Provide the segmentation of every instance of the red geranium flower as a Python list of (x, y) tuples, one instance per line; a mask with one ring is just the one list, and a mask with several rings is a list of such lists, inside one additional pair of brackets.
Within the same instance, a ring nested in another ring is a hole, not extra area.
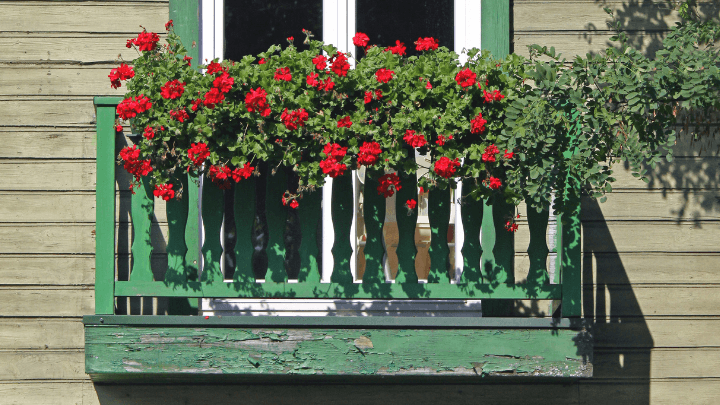
[(346, 76), (350, 68), (350, 65), (347, 58), (344, 53), (338, 51), (333, 58), (332, 63), (330, 68), (333, 72), (339, 76)]
[(324, 174), (334, 178), (343, 175), (347, 167), (345, 164), (341, 163), (342, 158), (347, 154), (347, 147), (342, 147), (335, 143), (329, 143), (324, 146), (323, 152), (326, 154), (326, 159), (322, 160), (319, 165)]
[(229, 92), (232, 87), (234, 83), (234, 78), (230, 77), (230, 76), (227, 72), (223, 72), (221, 75), (214, 79), (213, 84), (214, 87), (219, 89), (223, 93)]
[(400, 184), (400, 179), (395, 172), (383, 175), (379, 179), (380, 184), (377, 188), (378, 194), (383, 196), (386, 198), (391, 197), (396, 191), (400, 191), (402, 187)]
[(493, 144), (489, 145), (491, 146), (486, 147), (486, 148), (482, 155), (481, 160), (484, 162), (495, 162), (496, 160), (496, 155), (499, 154), (499, 149)]
[(168, 184), (156, 185), (153, 193), (155, 197), (159, 197), (166, 201), (167, 201), (175, 197), (175, 193), (173, 189), (172, 190), (173, 184), (169, 182)]
[(417, 42), (416, 40), (415, 42), (417, 51), (434, 50), (438, 49), (439, 43), (438, 45), (438, 40), (431, 37), (427, 37), (425, 38), (418, 38)]
[(433, 87), (430, 82), (431, 81), (427, 81), (427, 83), (425, 87), (425, 88), (429, 90), (433, 88)]
[(446, 135), (448, 136), (442, 135), (438, 135), (438, 138), (435, 143), (438, 145), (443, 146), (448, 140), (452, 140), (454, 136), (450, 135)]
[(176, 99), (182, 96), (184, 90), (185, 82), (180, 82), (177, 80), (173, 80), (167, 82), (161, 89), (161, 96), (166, 99)]
[(128, 40), (126, 46), (129, 48), (131, 44), (136, 45), (140, 51), (154, 51), (160, 39), (158, 34), (144, 31), (139, 33), (137, 38)]
[(350, 117), (351, 116), (347, 116), (339, 120), (338, 121), (337, 126), (338, 128), (347, 127), (347, 128), (351, 127), (352, 123)]
[(261, 116), (266, 117), (270, 114), (271, 111), (267, 103), (267, 99), (266, 98), (267, 94), (265, 90), (260, 87), (256, 89), (252, 89), (246, 94), (245, 101), (246, 107), (249, 112), (260, 112)]
[(198, 166), (202, 164), (210, 155), (210, 151), (205, 143), (192, 143), (190, 148), (188, 150), (188, 157), (194, 164)]
[(372, 166), (379, 160), (379, 156), (382, 152), (380, 145), (376, 142), (364, 142), (359, 149), (358, 159), (358, 163), (365, 166)]
[(370, 103), (373, 99), (373, 93), (370, 91), (365, 91), (364, 96), (364, 103), (366, 104)]
[(173, 25), (173, 21), (172, 19), (168, 21), (165, 25), (165, 27), (166, 31), (170, 29), (168, 28), (175, 26)]
[(261, 58), (258, 62), (258, 64), (265, 64), (266, 62), (265, 58)]
[(456, 167), (460, 167), (460, 163), (458, 159), (451, 160), (447, 157), (443, 156), (435, 162), (434, 167), (435, 173), (444, 178), (450, 178), (454, 175), (456, 171)]
[(326, 67), (327, 58), (323, 55), (319, 55), (312, 59), (312, 62), (318, 70), (324, 70)]
[(396, 45), (394, 46), (390, 46), (385, 49), (385, 51), (389, 51), (394, 54), (401, 55), (401, 56), (406, 55), (406, 48), (404, 43), (403, 43), (398, 40), (396, 40)]
[(516, 232), (518, 229), (518, 224), (511, 220), (508, 220), (506, 223), (505, 228), (507, 231), (512, 232)]
[(299, 127), (303, 126), (309, 117), (307, 112), (303, 108), (294, 111), (290, 111), (286, 108), (281, 115), (281, 120), (288, 130), (295, 130)]
[(509, 160), (514, 158), (514, 152), (508, 152), (508, 150), (506, 149), (504, 154), (504, 158)]
[(175, 110), (170, 110), (169, 113), (171, 116), (177, 120), (182, 123), (183, 122), (190, 117), (189, 116), (187, 112), (183, 107), (183, 109)]
[(225, 98), (224, 94), (217, 88), (213, 86), (204, 96), (203, 105), (211, 109), (215, 108), (215, 105), (221, 103)]
[(410, 199), (406, 201), (406, 204), (405, 204), (408, 209), (413, 210), (417, 207), (417, 201), (414, 199)]
[(501, 187), (502, 183), (500, 179), (491, 176), (489, 179), (489, 187), (492, 189), (497, 189)]
[(393, 74), (396, 72), (384, 68), (380, 68), (375, 74), (377, 81), (381, 83), (387, 83), (390, 79), (391, 81)]
[(146, 139), (150, 140), (154, 138), (155, 134), (155, 132), (153, 128), (149, 126), (147, 126), (144, 130), (143, 135)]
[(456, 76), (455, 80), (460, 86), (464, 88), (469, 87), (475, 84), (477, 75), (468, 68), (460, 70)]
[(482, 133), (486, 131), (485, 125), (487, 122), (487, 120), (483, 119), (481, 112), (479, 112), (477, 116), (471, 120), (471, 133), (475, 134), (478, 133)]
[(131, 67), (126, 64), (122, 63), (118, 68), (112, 69), (108, 76), (111, 82), (111, 87), (116, 89), (121, 87), (121, 80), (127, 80), (134, 77), (135, 73), (132, 67)]
[(237, 168), (232, 171), (231, 176), (236, 183), (243, 179), (249, 178), (253, 174), (255, 167), (251, 166), (249, 162), (246, 162), (242, 168)]
[(218, 72), (226, 72), (227, 68), (222, 66), (222, 64), (213, 61), (212, 60), (207, 67), (206, 72), (207, 75), (211, 75)]
[(317, 80), (319, 76), (315, 73), (310, 73), (306, 78), (306, 82), (309, 86), (316, 87), (320, 82)]
[(140, 177), (145, 176), (152, 171), (150, 160), (138, 160), (140, 155), (140, 151), (137, 147), (137, 145), (132, 145), (132, 146), (123, 148), (119, 154), (120, 159), (122, 160), (124, 169), (134, 176), (136, 181), (140, 179)]
[(115, 131), (118, 132), (122, 132), (123, 130), (123, 129), (122, 125), (119, 125), (119, 124), (115, 126)]
[(327, 78), (320, 81), (317, 86), (318, 90), (329, 91), (333, 89), (335, 84), (332, 80), (332, 78), (331, 77), (327, 77)]
[(290, 81), (292, 78), (289, 67), (284, 67), (282, 68), (278, 68), (275, 73), (274, 78), (274, 80), (279, 81)]
[(427, 142), (423, 134), (416, 134), (416, 131), (407, 129), (403, 139), (406, 143), (414, 148), (423, 147)]
[(352, 38), (353, 42), (354, 45), (360, 47), (366, 47), (369, 41), (369, 37), (364, 33), (360, 32), (357, 32), (355, 36)]
[(483, 90), (485, 102), (490, 103), (494, 101), (498, 101), (502, 100), (505, 96), (501, 94), (499, 90), (494, 90), (491, 92), (489, 92), (485, 90)]
[(138, 114), (142, 113), (150, 109), (153, 106), (149, 99), (142, 94), (133, 98), (128, 98), (123, 100), (117, 105), (116, 110), (117, 113), (121, 119), (127, 119), (134, 118)]

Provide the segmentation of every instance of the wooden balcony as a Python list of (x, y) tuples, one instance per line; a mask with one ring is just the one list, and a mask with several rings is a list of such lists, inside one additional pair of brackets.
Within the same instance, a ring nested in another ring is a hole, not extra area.
[[(325, 189), (305, 196), (296, 211), (282, 205), (280, 197), (293, 179), (280, 169), (275, 176), (251, 177), (226, 192), (207, 180), (199, 196), (193, 179), (183, 179), (184, 198), (165, 202), (163, 212), (158, 212), (148, 182), (135, 189), (130, 205), (131, 224), (124, 228), (132, 242), (129, 274), (121, 277), (118, 271), (119, 243), (115, 185), (123, 169), (116, 165), (115, 98), (96, 98), (97, 134), (96, 315), (86, 316), (86, 372), (99, 382), (130, 378), (179, 381), (183, 379), (221, 381), (272, 375), (276, 378), (309, 374), (315, 379), (356, 378), (410, 378), (447, 377), (475, 379), (479, 376), (506, 376), (587, 377), (592, 375), (592, 337), (581, 319), (580, 226), (579, 216), (555, 220), (557, 240), (552, 253), (547, 244), (549, 213), (527, 212), (528, 243), (520, 248), (513, 234), (504, 230), (505, 218), (512, 210), (507, 204), (464, 201), (458, 204), (450, 190), (430, 190), (427, 196), (427, 270), (416, 268), (418, 213), (401, 214), (407, 191), (415, 195), (416, 178), (400, 173), (404, 185), (395, 202), (394, 241), (386, 244), (388, 201), (374, 193), (363, 194), (361, 232), (353, 220), (358, 192), (351, 174), (334, 179)], [(320, 302), (373, 303), (383, 308), (399, 302), (407, 309), (439, 302), (481, 303), (483, 311), (471, 310), (447, 316), (431, 309), (410, 317), (396, 311), (376, 311), (373, 317), (356, 310), (353, 317), (330, 311), (324, 316), (304, 316), (301, 311), (287, 316), (259, 315), (250, 310), (243, 316), (204, 315), (210, 301), (223, 299), (304, 305)], [(167, 297), (180, 304), (165, 315), (118, 315), (116, 301), (125, 297)], [(556, 310), (545, 317), (512, 317), (511, 304), (518, 300), (544, 302)], [(516, 283), (515, 251), (527, 251), (529, 266), (526, 279)], [(153, 274), (153, 259), (158, 253), (168, 261), (162, 278)], [(224, 219), (226, 201), (233, 201), (234, 229)], [(167, 219), (167, 238), (155, 229), (159, 216)], [(363, 187), (374, 191), (377, 180), (366, 178)], [(258, 226), (257, 207), (263, 203), (264, 218)], [(555, 267), (548, 270), (548, 254), (556, 254)], [(201, 299), (200, 313), (187, 312)], [(200, 247), (199, 219), (205, 232)], [(385, 259), (391, 244), (394, 259)], [(223, 255), (232, 253), (231, 267)]]

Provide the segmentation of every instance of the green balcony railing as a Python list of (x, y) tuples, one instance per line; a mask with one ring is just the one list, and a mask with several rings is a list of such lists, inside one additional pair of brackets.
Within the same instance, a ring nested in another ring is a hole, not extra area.
[[(365, 269), (360, 280), (355, 280), (350, 270), (352, 249), (350, 235), (355, 204), (350, 175), (333, 179), (331, 204), (334, 238), (331, 257), (322, 257), (322, 237), (318, 237), (322, 199), (320, 191), (307, 195), (292, 216), (301, 241), (291, 253), (286, 247), (287, 220), (290, 210), (277, 198), (266, 198), (267, 240), (260, 246), (252, 240), (256, 204), (256, 183), (264, 178), (252, 177), (237, 184), (234, 190), (235, 240), (233, 248), (235, 258), (234, 275), (223, 274), (221, 263), (223, 255), (222, 236), (225, 191), (206, 181), (199, 197), (191, 179), (184, 182), (185, 198), (164, 203), (168, 227), (165, 248), (167, 263), (164, 279), (155, 279), (151, 267), (153, 249), (155, 205), (152, 191), (147, 183), (136, 189), (131, 198), (132, 264), (127, 279), (118, 280), (116, 266), (117, 254), (116, 181), (123, 169), (116, 164), (115, 108), (120, 98), (99, 97), (95, 100), (97, 118), (96, 315), (114, 315), (116, 297), (235, 298), (372, 299), (468, 299), (495, 300), (559, 300), (563, 319), (579, 317), (581, 289), (580, 266), (580, 222), (578, 216), (557, 221), (557, 267), (552, 281), (546, 265), (549, 250), (546, 242), (549, 213), (528, 211), (529, 246), (525, 247), (530, 263), (526, 281), (516, 284), (514, 262), (516, 248), (513, 234), (504, 230), (505, 218), (513, 208), (500, 203), (490, 207), (480, 202), (464, 202), (461, 215), (463, 234), (461, 277), (451, 280), (448, 234), (451, 201), (450, 190), (430, 190), (428, 200), (430, 269), (426, 282), (419, 282), (415, 269), (415, 232), (417, 215), (397, 215), (397, 274), (392, 282), (387, 282), (383, 271), (385, 198), (367, 192), (362, 206), (367, 235), (363, 250)], [(277, 176), (267, 176), (266, 193), (280, 196), (288, 187), (280, 171)], [(259, 248), (267, 257), (267, 271), (262, 282), (258, 282), (252, 261)], [(405, 202), (417, 188), (412, 185), (414, 178), (404, 178), (398, 201)], [(299, 259), (299, 272), (290, 279), (285, 264), (290, 254)], [(321, 278), (321, 262), (330, 260), (334, 264), (329, 283)], [(201, 214), (205, 242), (199, 247), (198, 218)], [(202, 213), (198, 213), (196, 198), (201, 198)], [(364, 187), (372, 187), (373, 179), (368, 179)]]

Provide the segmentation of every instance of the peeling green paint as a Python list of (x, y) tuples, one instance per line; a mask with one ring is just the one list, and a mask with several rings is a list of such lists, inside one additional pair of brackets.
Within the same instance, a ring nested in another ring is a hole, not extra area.
[(166, 328), (153, 328), (110, 326), (87, 326), (86, 331), (86, 372), (99, 379), (104, 375), (141, 374), (170, 376), (184, 374), (264, 375), (383, 376), (419, 375), (456, 376), (524, 376), (585, 377), (592, 374), (592, 349), (586, 346), (584, 332), (568, 330), (469, 330), (317, 329), (292, 329)]

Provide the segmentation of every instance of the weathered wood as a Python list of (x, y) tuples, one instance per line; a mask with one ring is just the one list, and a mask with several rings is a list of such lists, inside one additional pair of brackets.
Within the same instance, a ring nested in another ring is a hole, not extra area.
[(39, 97), (28, 98), (4, 97), (0, 99), (0, 109), (7, 111), (13, 111), (13, 114), (3, 116), (2, 126), (43, 126), (86, 125), (95, 123), (95, 111), (90, 97), (84, 98), (65, 97), (61, 98)]
[(95, 149), (95, 127), (66, 129), (40, 128), (25, 128), (19, 131), (0, 127), (0, 136), (3, 140), (4, 147), (0, 151), (0, 158), (10, 157), (15, 158), (95, 158), (96, 154)]
[[(403, 331), (380, 329), (335, 330), (331, 329), (257, 329), (147, 328), (88, 326), (86, 330), (86, 372), (101, 380), (103, 374), (156, 373), (169, 375), (191, 371), (197, 374), (220, 373), (234, 375), (257, 374), (291, 375), (295, 374), (350, 375), (435, 375), (490, 376), (494, 375), (585, 376), (592, 374), (592, 367), (587, 361), (590, 347), (576, 347), (578, 332), (567, 330), (409, 330)], [(441, 344), (446, 339), (453, 339), (454, 345)], [(203, 341), (202, 348), (195, 342), (199, 339)], [(207, 363), (209, 352), (214, 360)]]
[[(121, 34), (92, 34), (52, 33), (10, 33), (0, 35), (0, 48), (3, 52), (0, 62), (30, 62), (39, 63), (43, 61), (56, 61), (92, 63), (116, 63), (118, 55), (122, 55), (123, 60), (130, 61), (137, 57), (137, 51), (125, 48), (126, 40), (135, 35)], [(165, 36), (161, 34), (161, 39)]]
[(71, 287), (67, 288), (53, 287), (41, 287), (25, 288), (16, 287), (12, 288), (0, 288), (0, 316), (27, 317), (36, 317), (79, 316), (94, 313), (94, 289), (86, 287)]
[(29, 64), (21, 66), (2, 66), (4, 79), (0, 85), (0, 96), (30, 96), (34, 95), (63, 96), (92, 96), (96, 95), (123, 96), (127, 90), (126, 85), (116, 89), (111, 88), (108, 76), (111, 69), (117, 67), (119, 63), (105, 65), (109, 67), (86, 66), (82, 67), (72, 66), (62, 66)]
[(614, 405), (624, 403), (661, 405), (692, 404), (711, 404), (715, 403), (720, 392), (720, 380), (712, 378), (687, 378), (689, 379), (641, 380), (635, 382), (615, 381), (609, 381), (602, 379), (592, 379), (579, 382), (580, 405)]
[[(659, 0), (644, 1), (640, 3), (615, 0), (605, 1), (601, 3), (590, 0), (557, 0), (553, 1), (518, 1), (514, 3), (513, 12), (513, 20), (515, 29), (525, 31), (584, 31), (607, 30), (607, 23), (613, 19), (604, 11), (604, 7), (609, 7), (622, 24), (622, 29), (630, 31), (643, 30), (659, 31), (671, 29), (680, 19), (678, 14), (667, 2)], [(710, 1), (697, 1), (703, 10), (714, 3)]]
[(95, 278), (95, 264), (94, 255), (28, 255), (15, 254), (8, 256), (0, 256), (0, 285), (16, 284), (31, 285), (93, 285)]
[(86, 33), (118, 33), (129, 34), (138, 33), (140, 24), (150, 31), (159, 32), (164, 32), (164, 25), (168, 18), (168, 10), (167, 1), (148, 2), (132, 1), (104, 2), (100, 1), (72, 2), (35, 1), (31, 2), (21, 1), (11, 1), (3, 4), (3, 14), (0, 18), (0, 24), (4, 31), (26, 32), (31, 31)]
[[(554, 46), (557, 53), (561, 54), (566, 59), (571, 60), (576, 56), (584, 56), (588, 53), (600, 54), (604, 52), (609, 46), (617, 46), (617, 43), (610, 42), (610, 37), (614, 36), (614, 32), (606, 30), (586, 31), (582, 30), (574, 31), (544, 32), (524, 31), (516, 30), (513, 37), (514, 47), (514, 52), (525, 57), (529, 57), (528, 45), (539, 44), (550, 47)], [(630, 31), (628, 35), (629, 43), (640, 50), (645, 55), (651, 57), (661, 48), (663, 39), (667, 31)]]
[(81, 404), (98, 405), (97, 396), (93, 402), (89, 399), (86, 401), (83, 394), (86, 384), (90, 390), (93, 383), (71, 381), (15, 381), (11, 382), (0, 382), (0, 396), (6, 404), (19, 405), (45, 404), (50, 405)]
[(709, 318), (667, 319), (661, 319), (649, 317), (643, 318), (626, 318), (621, 322), (614, 322), (602, 319), (597, 320), (593, 327), (594, 344), (596, 348), (686, 348), (720, 347), (720, 319), (716, 317)]
[(82, 380), (88, 378), (84, 371), (84, 354), (82, 350), (69, 350), (28, 350), (0, 351), (0, 380), (29, 380), (33, 379), (58, 380)]
[(68, 319), (24, 318), (1, 318), (0, 323), (0, 345), (4, 350), (27, 349), (84, 349), (83, 324), (81, 318)]

